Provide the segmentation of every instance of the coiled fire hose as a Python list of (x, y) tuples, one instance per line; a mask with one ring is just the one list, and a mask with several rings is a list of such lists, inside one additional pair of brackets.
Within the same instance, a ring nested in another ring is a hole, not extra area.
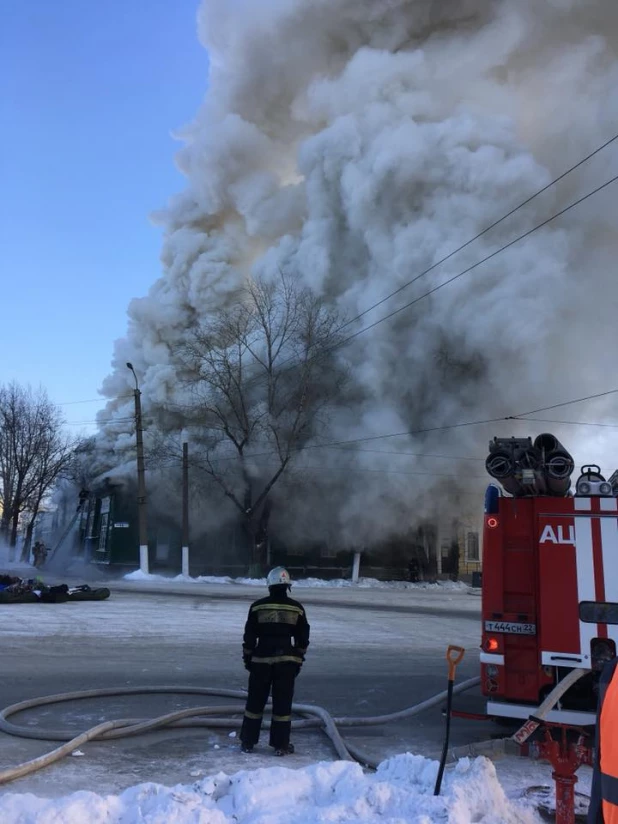
[[(240, 711), (237, 705), (196, 707), (169, 713), (150, 720), (138, 719), (123, 719), (104, 722), (75, 737), (73, 730), (33, 730), (15, 725), (7, 719), (17, 713), (43, 706), (84, 699), (117, 696), (154, 694), (204, 695), (246, 700), (246, 692), (239, 690), (170, 686), (100, 689), (63, 693), (19, 702), (4, 709), (0, 714), (0, 731), (23, 738), (66, 742), (49, 753), (0, 772), (0, 784), (7, 783), (35, 772), (54, 763), (73, 752), (88, 741), (107, 740), (132, 736), (162, 728), (194, 727), (233, 728), (239, 726), (239, 718), (228, 717)], [(348, 742), (344, 742), (338, 727), (373, 726), (410, 718), (443, 702), (449, 693), (445, 690), (426, 700), (404, 710), (380, 716), (366, 717), (344, 717), (334, 718), (323, 708), (312, 705), (294, 703), (292, 711), (305, 717), (291, 722), (294, 729), (322, 727), (331, 740), (339, 758), (343, 760), (355, 760), (371, 768), (377, 768), (377, 763)], [(463, 682), (453, 688), (453, 694), (461, 693), (478, 685), (481, 678), (475, 677)]]

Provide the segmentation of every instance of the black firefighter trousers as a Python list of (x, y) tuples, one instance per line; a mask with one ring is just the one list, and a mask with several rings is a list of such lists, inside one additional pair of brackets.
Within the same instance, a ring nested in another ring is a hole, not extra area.
[(250, 670), (247, 702), (240, 735), (243, 744), (252, 746), (258, 743), (262, 722), (264, 709), (272, 687), (272, 719), (269, 744), (276, 749), (286, 749), (289, 745), (291, 726), (291, 716), (295, 679), (299, 669), (298, 664), (287, 661), (270, 664), (266, 663), (251, 663)]

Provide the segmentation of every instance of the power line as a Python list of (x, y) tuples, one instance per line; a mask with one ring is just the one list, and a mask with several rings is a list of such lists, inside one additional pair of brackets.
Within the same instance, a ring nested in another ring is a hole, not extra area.
[[(618, 133), (606, 141), (557, 177), (464, 243), (383, 298), (368, 307), (356, 316), (342, 324), (335, 332), (338, 333), (373, 310), (389, 300), (447, 261), (466, 248), (574, 171), (618, 139)], [(459, 274), (367, 327), (347, 337), (343, 340), (319, 353), (316, 358), (344, 345), (351, 340), (421, 300), (446, 285), (452, 282), (534, 232), (543, 227), (572, 208), (615, 181), (615, 177), (532, 229), (510, 242)], [(282, 362), (281, 367), (295, 358), (291, 356)]]
[(342, 325), (338, 331), (340, 331), (392, 298), (447, 261), (480, 238), (528, 204), (533, 200), (559, 182), (604, 149), (618, 139), (618, 134), (616, 134), (582, 159), (558, 176), (545, 186), (538, 190), (504, 215), (479, 232), (473, 237), (430, 266), (386, 296), (364, 310), (353, 318)]
[[(365, 473), (392, 474), (396, 475), (417, 476), (449, 478), (453, 480), (461, 480), (460, 476), (453, 474), (430, 472), (378, 469), (367, 469), (359, 467), (345, 467), (341, 468), (331, 467), (325, 468), (314, 466), (299, 466), (293, 468), (303, 471), (315, 471), (326, 474), (330, 472), (340, 472), (347, 473), (352, 472)], [(488, 475), (474, 475), (466, 474), (466, 479), (475, 479), (487, 481)]]
[[(597, 393), (587, 396), (521, 413), (515, 416), (508, 416), (497, 418), (476, 420), (441, 426), (396, 433), (393, 433), (330, 443), (322, 446), (336, 446), (353, 443), (419, 434), (424, 434), (436, 431), (443, 431), (463, 427), (508, 421), (525, 422), (530, 419), (525, 416), (545, 411), (610, 395), (618, 392), (618, 388), (601, 393)], [(302, 448), (320, 448), (319, 445), (310, 445)]]
[(117, 396), (116, 398), (104, 398), (100, 397), (98, 398), (81, 400), (66, 402), (54, 402), (54, 406), (62, 406), (80, 404), (99, 402), (102, 403), (106, 403), (112, 400), (119, 400), (133, 397), (133, 393), (130, 394)]
[[(327, 449), (398, 437), (405, 437), (442, 431), (447, 431), (465, 427), (508, 422), (526, 423), (535, 419), (523, 417), (535, 413), (586, 401), (609, 395), (618, 392), (616, 389), (551, 405), (526, 412), (521, 413), (517, 416), (506, 416), (475, 420), (399, 432), (368, 436), (344, 440), (333, 441), (322, 444), (310, 444), (293, 448), (294, 452), (318, 449)], [(265, 452), (247, 454), (242, 456), (248, 460), (253, 460), (260, 457), (267, 457), (278, 454), (272, 450)], [(240, 459), (238, 454), (210, 459), (213, 463)], [(546, 420), (542, 422), (550, 423), (552, 421)], [(193, 424), (190, 426), (199, 426), (199, 424)]]
[[(466, 426), (478, 426), (489, 423), (498, 423), (502, 421), (518, 421), (522, 423), (534, 419), (525, 417), (540, 412), (547, 412), (551, 409), (557, 409), (558, 407), (569, 406), (574, 403), (581, 403), (617, 393), (618, 389), (610, 389), (605, 392), (599, 392), (593, 395), (588, 395), (582, 398), (576, 398), (570, 401), (564, 401), (547, 406), (543, 406), (538, 409), (533, 409), (528, 412), (521, 412), (517, 415), (507, 415), (502, 418), (485, 418), (484, 420), (468, 421), (423, 429), (411, 430), (407, 432), (396, 432), (385, 435), (372, 435), (365, 438), (356, 438), (352, 440), (335, 442), (331, 445), (337, 446), (348, 443), (359, 443), (366, 440), (379, 440), (385, 438), (395, 438), (407, 435), (416, 435), (450, 429), (456, 429)], [(320, 447), (311, 445), (305, 449), (317, 449)], [(546, 420), (543, 423), (554, 423), (554, 421)], [(607, 424), (608, 427), (615, 424)]]
[[(409, 436), (493, 423), (514, 422), (523, 423), (527, 422), (560, 423), (585, 426), (618, 427), (618, 425), (610, 424), (579, 422), (555, 421), (548, 419), (534, 419), (526, 416), (545, 411), (608, 396), (612, 394), (618, 393), (618, 389), (613, 389), (536, 409), (509, 416), (463, 422), (435, 427), (369, 436), (352, 439), (329, 442), (325, 444), (311, 444), (294, 448), (294, 452), (312, 449), (338, 449), (345, 452), (345, 447), (361, 443), (398, 437), (409, 437)], [(383, 451), (383, 453), (396, 455), (405, 454), (412, 456), (426, 458), (441, 458), (451, 460), (471, 460), (482, 461), (484, 458), (463, 457), (440, 455)], [(248, 460), (253, 460), (260, 457), (269, 457), (276, 453), (272, 451), (243, 455)], [(210, 460), (217, 463), (241, 459), (238, 454), (214, 458)], [(202, 424), (185, 424), (183, 428), (198, 427)], [(359, 450), (354, 451), (374, 452), (381, 452), (381, 450)]]
[[(468, 456), (440, 455), (425, 453), (417, 453), (405, 451), (382, 450), (376, 449), (363, 449), (354, 449), (353, 455), (359, 452), (366, 453), (370, 453), (396, 456), (411, 456), (421, 458), (440, 459), (464, 461), (484, 461), (483, 458)], [(331, 449), (345, 453), (351, 451), (344, 448), (345, 447), (321, 447), (327, 449)]]
[[(484, 458), (468, 456), (440, 455), (402, 451), (367, 449), (355, 449), (353, 452), (342, 447), (332, 446), (334, 447), (324, 446), (317, 448), (335, 451), (354, 456), (360, 453), (367, 453), (387, 455), (398, 457), (414, 457), (426, 459), (436, 459), (454, 461), (464, 461), (485, 462)], [(238, 459), (239, 456), (235, 455), (222, 458), (212, 458), (211, 461), (222, 461)], [(247, 456), (248, 460), (251, 457), (272, 456), (275, 452), (262, 453), (252, 456)], [(170, 459), (176, 464), (180, 459), (177, 457)], [(431, 471), (423, 474), (436, 474)]]
[[(293, 464), (289, 469), (302, 472), (308, 471), (317, 472), (323, 475), (338, 473), (385, 474), (390, 475), (419, 476), (437, 478), (445, 478), (460, 481), (462, 477), (458, 474), (429, 471), (383, 469), (373, 469), (355, 466), (335, 467), (314, 466), (303, 464)], [(190, 468), (206, 469), (208, 465), (193, 458), (189, 463)], [(489, 475), (476, 475), (466, 474), (465, 479), (470, 480), (477, 480), (488, 481)], [(171, 465), (178, 467), (182, 464), (180, 459), (175, 459), (166, 463), (167, 468)], [(279, 464), (264, 462), (260, 462), (263, 467), (269, 466), (278, 468)], [(154, 464), (156, 468), (162, 464)], [(486, 460), (481, 458), (475, 460)], [(217, 460), (213, 459), (211, 463)]]
[[(449, 478), (459, 480), (462, 476), (452, 473), (437, 472), (429, 470), (409, 470), (375, 469), (349, 465), (340, 467), (322, 466), (315, 466), (295, 463), (290, 465), (290, 470), (307, 471), (315, 471), (325, 474), (337, 472), (347, 473), (351, 472), (366, 473), (407, 475)], [(182, 464), (180, 457), (170, 457), (165, 461), (157, 461), (151, 455), (148, 461), (157, 468), (173, 466), (178, 467)], [(212, 469), (212, 464), (226, 459), (211, 458), (208, 464), (193, 457), (190, 461), (190, 467), (202, 469)], [(487, 480), (488, 475), (477, 475), (465, 474), (467, 479)], [(280, 464), (266, 461), (255, 462), (264, 467), (269, 466), (279, 468)], [(473, 460), (485, 462), (485, 458), (467, 458), (463, 460)], [(262, 453), (267, 457), (271, 457), (274, 453)], [(388, 453), (384, 454), (415, 454), (413, 453)], [(234, 460), (240, 456), (232, 456)], [(372, 451), (370, 450), (357, 450), (361, 451)], [(426, 455), (422, 457), (433, 457)]]
[[(322, 446), (336, 446), (372, 440), (386, 439), (386, 438), (428, 433), (436, 431), (441, 431), (470, 426), (509, 421), (525, 422), (532, 419), (525, 416), (594, 399), (617, 393), (618, 389), (614, 389), (571, 400), (525, 412), (512, 416), (506, 416), (497, 418), (476, 420), (441, 426), (373, 436), (330, 443)], [(320, 448), (320, 445), (310, 445), (303, 448)], [(547, 420), (543, 422), (553, 422)]]
[[(464, 427), (508, 422), (525, 423), (536, 421), (546, 423), (571, 423), (575, 425), (585, 425), (618, 426), (618, 425), (553, 421), (546, 419), (536, 419), (524, 417), (535, 413), (603, 397), (616, 393), (618, 388), (555, 404), (521, 413), (517, 416), (506, 416), (488, 419), (477, 420), (401, 432), (369, 436), (352, 439), (328, 442), (324, 444), (311, 444), (300, 447), (294, 447), (290, 452), (299, 452), (316, 449), (338, 449), (345, 452), (344, 447), (361, 443), (397, 437), (408, 437), (413, 435), (424, 434), (440, 431), (446, 431)], [(391, 452), (386, 450), (385, 454), (406, 454), (417, 457), (430, 458), (440, 458), (452, 460), (485, 460), (480, 458), (435, 455), (427, 454)], [(254, 460), (261, 457), (271, 457), (278, 454), (273, 450), (243, 455), (246, 460)], [(240, 460), (241, 456), (237, 454), (211, 458), (210, 463), (220, 463), (230, 461)], [(178, 459), (172, 457), (171, 462), (175, 463)], [(375, 450), (354, 450), (369, 452)], [(199, 426), (198, 423), (191, 426)]]
[(590, 395), (569, 401), (560, 403), (518, 414), (512, 417), (517, 418), (542, 412), (582, 402), (607, 396), (618, 393), (618, 388), (600, 393)]
[(600, 427), (611, 428), (618, 428), (618, 424), (614, 424), (595, 422), (585, 422), (573, 421), (557, 420), (533, 418), (513, 418), (516, 420), (525, 420), (537, 422), (578, 426)]
[(379, 319), (373, 323), (355, 332), (320, 352), (316, 357), (320, 357), (327, 353), (347, 344), (352, 340), (390, 319), (462, 277), (503, 252), (517, 243), (536, 232), (567, 212), (572, 209), (618, 180), (618, 174), (597, 187), (548, 218), (520, 235), (465, 269), (402, 306)]
[[(353, 452), (337, 446), (321, 446), (317, 448), (335, 451), (354, 456), (360, 453), (370, 453), (394, 456), (397, 457), (401, 456), (408, 457), (410, 456), (419, 458), (448, 460), (453, 461), (465, 461), (484, 462), (486, 458), (448, 455), (437, 455), (425, 453), (418, 453), (403, 451), (397, 451), (365, 449), (355, 449)], [(251, 456), (246, 456), (248, 460), (257, 457), (273, 456), (274, 452), (258, 453)], [(235, 455), (222, 458), (212, 458), (211, 461), (230, 460), (236, 459), (240, 456)], [(171, 458), (174, 462), (179, 460), (179, 458)], [(432, 471), (423, 474), (434, 474)]]
[(408, 430), (396, 433), (390, 433), (379, 435), (367, 436), (351, 439), (332, 442), (320, 445), (309, 445), (302, 448), (305, 449), (314, 449), (373, 441), (386, 439), (396, 437), (401, 437), (449, 430), (466, 427), (506, 421), (509, 418), (500, 417), (495, 418), (464, 422), (434, 427), (430, 427), (413, 430)]
[[(316, 471), (324, 474), (341, 472), (345, 473), (354, 472), (362, 473), (391, 474), (412, 476), (441, 477), (449, 478), (455, 480), (459, 480), (460, 476), (454, 474), (440, 473), (429, 471), (421, 471), (378, 469), (370, 469), (350, 466), (346, 467), (322, 467), (307, 465), (294, 465), (293, 469), (301, 471)], [(471, 475), (467, 474), (466, 478), (486, 480), (488, 476)], [(194, 461), (188, 465), (196, 466), (200, 468), (204, 468), (205, 464)], [(271, 466), (274, 468), (278, 464), (271, 464), (263, 463), (262, 466)]]
[[(310, 444), (292, 448), (293, 452), (318, 449), (327, 449), (360, 443), (397, 437), (407, 436), (447, 430), (463, 427), (507, 421), (509, 418), (501, 417), (476, 421), (472, 421), (435, 427), (379, 435), (367, 436), (351, 439), (328, 442), (324, 444)], [(245, 459), (250, 460), (261, 457), (266, 457), (278, 454), (273, 449), (267, 452), (254, 453), (242, 455)], [(239, 459), (240, 455), (231, 455), (210, 459), (214, 462), (233, 460)]]
[(134, 415), (107, 419), (102, 421), (96, 420), (67, 421), (63, 424), (72, 426), (76, 425), (99, 424), (110, 424), (120, 422), (127, 422), (136, 420)]

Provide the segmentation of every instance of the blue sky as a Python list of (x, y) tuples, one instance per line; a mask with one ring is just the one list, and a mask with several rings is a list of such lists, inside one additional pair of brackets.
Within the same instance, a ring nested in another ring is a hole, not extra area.
[(0, 383), (12, 380), (45, 386), (71, 422), (92, 421), (100, 403), (73, 403), (97, 397), (101, 382), (110, 369), (113, 341), (125, 333), (127, 304), (132, 297), (143, 295), (159, 274), (160, 230), (149, 222), (149, 214), (185, 185), (173, 162), (179, 145), (170, 133), (192, 119), (206, 91), (208, 59), (196, 36), (197, 0), (25, 0), (3, 3), (0, 36), (0, 176), (2, 190), (0, 212), (1, 274)]

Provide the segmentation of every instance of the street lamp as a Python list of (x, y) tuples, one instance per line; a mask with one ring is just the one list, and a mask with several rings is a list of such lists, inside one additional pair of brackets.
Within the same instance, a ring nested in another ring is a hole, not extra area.
[(141, 406), (141, 394), (136, 373), (132, 364), (127, 361), (126, 366), (132, 373), (135, 380), (135, 388), (134, 392), (137, 458), (138, 502), (139, 536), (140, 570), (147, 575), (149, 571), (146, 496), (142, 419)]

